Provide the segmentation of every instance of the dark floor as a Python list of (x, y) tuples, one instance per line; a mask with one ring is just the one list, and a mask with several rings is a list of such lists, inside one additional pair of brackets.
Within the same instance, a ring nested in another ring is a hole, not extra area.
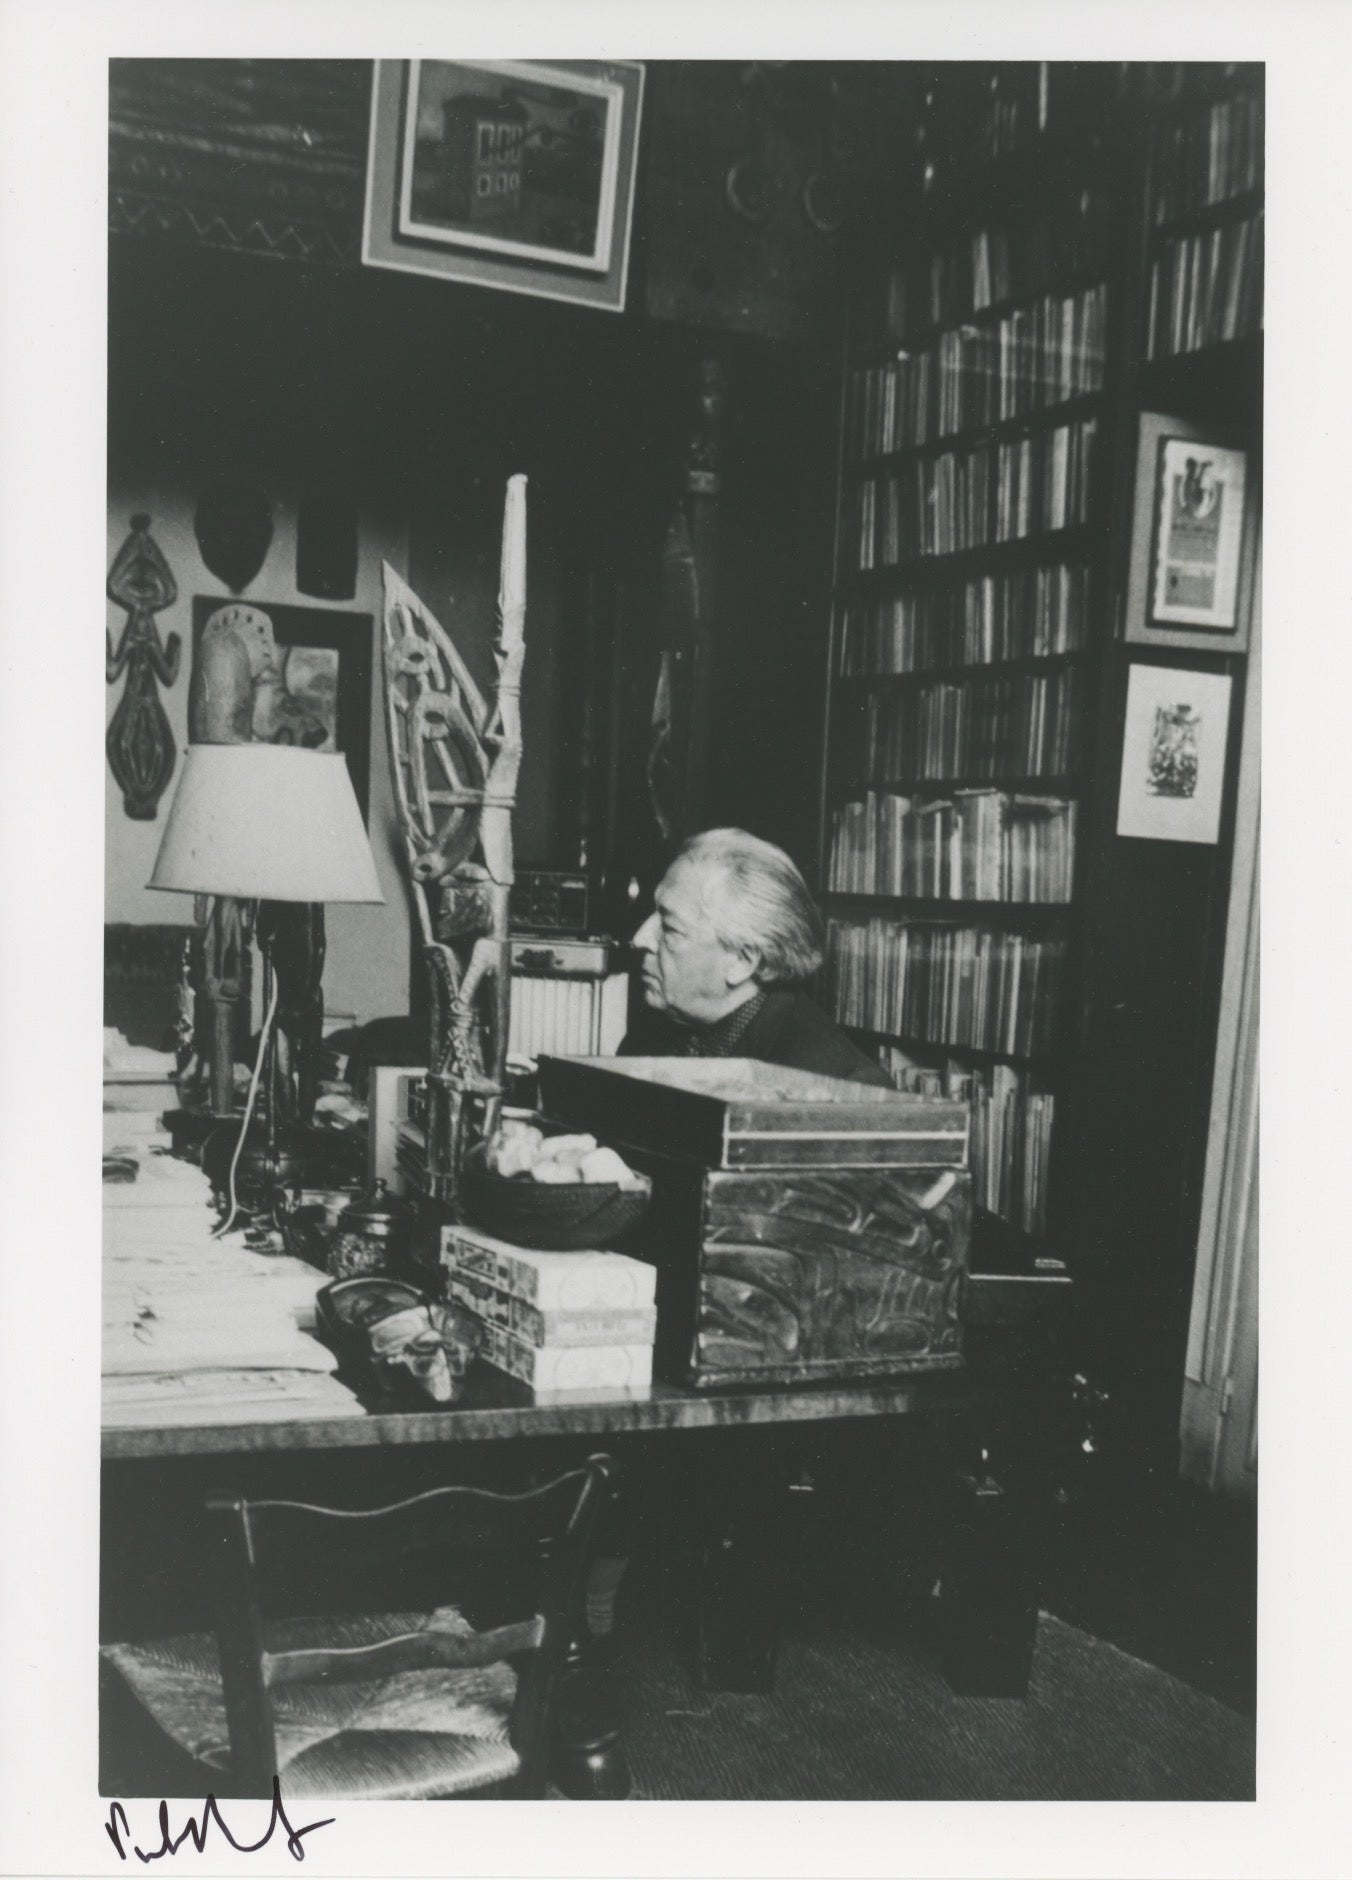
[(1045, 1608), (1084, 1630), (1162, 1668), (1193, 1687), (1252, 1717), (1256, 1710), (1257, 1523), (1254, 1505), (1211, 1495), (1177, 1482), (1131, 1493), (1114, 1492), (1105, 1481), (1066, 1515), (1060, 1547), (1053, 1549), (1042, 1597)]
[[(1250, 1717), (1256, 1713), (1257, 1523), (1254, 1505), (1202, 1492), (1161, 1473), (1125, 1476), (1097, 1463), (1085, 1470), (1045, 1533), (1036, 1583), (1036, 1603), (1079, 1629), (1114, 1645)], [(799, 1502), (800, 1517), (789, 1529), (783, 1566), (794, 1597), (811, 1609), (816, 1599), (847, 1597), (859, 1608), (890, 1613), (899, 1624), (926, 1623), (924, 1609), (941, 1567), (942, 1543), (927, 1516), (938, 1499), (921, 1476), (907, 1476), (908, 1457), (898, 1453), (877, 1471), (897, 1493), (868, 1492), (857, 1476), (832, 1494), (830, 1457), (817, 1473), (816, 1490)]]
[(1254, 1731), (1252, 1720), (1134, 1657), (1045, 1613), (1040, 1622), (1027, 1693), (1022, 1700), (956, 1695), (941, 1673), (937, 1639), (923, 1624), (899, 1627), (880, 1612), (820, 1604), (793, 1612), (780, 1643), (773, 1690), (754, 1694), (705, 1689), (697, 1680), (678, 1605), (655, 1597), (639, 1580), (625, 1605), (613, 1648), (616, 1691), (635, 1800), (1217, 1801), (1253, 1799)]

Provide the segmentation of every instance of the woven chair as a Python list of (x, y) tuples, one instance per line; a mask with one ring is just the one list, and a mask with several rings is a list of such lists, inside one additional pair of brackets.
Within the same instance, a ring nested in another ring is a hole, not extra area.
[[(157, 1792), (269, 1797), (275, 1774), (287, 1798), (377, 1800), (499, 1795), (534, 1798), (543, 1795), (551, 1698), (577, 1613), (588, 1538), (609, 1489), (611, 1459), (594, 1455), (584, 1466), (530, 1492), (509, 1496), (475, 1489), (438, 1489), (383, 1508), (343, 1510), (277, 1500), (213, 1499), (206, 1508), (215, 1573), (215, 1632), (104, 1648), (104, 1731), (117, 1727), (115, 1709), (154, 1720), (148, 1736), (165, 1749)], [(270, 1620), (262, 1602), (271, 1585), (328, 1584), (345, 1568), (385, 1576), (415, 1556), (423, 1569), (434, 1560), (438, 1587), (461, 1592), (460, 1602), (417, 1611), (343, 1613)]]

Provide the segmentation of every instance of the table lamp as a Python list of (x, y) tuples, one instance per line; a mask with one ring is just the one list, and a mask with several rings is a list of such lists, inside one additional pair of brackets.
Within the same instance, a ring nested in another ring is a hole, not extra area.
[[(149, 885), (160, 890), (231, 897), (248, 902), (306, 904), (383, 902), (375, 865), (344, 757), (287, 745), (244, 743), (190, 745)], [(272, 924), (265, 919), (255, 923), (264, 959), (264, 1021), (260, 1080), (265, 1088), (265, 1130), (239, 1143), (238, 1157), (252, 1190), (266, 1193), (280, 1184), (292, 1161), (278, 1141)]]

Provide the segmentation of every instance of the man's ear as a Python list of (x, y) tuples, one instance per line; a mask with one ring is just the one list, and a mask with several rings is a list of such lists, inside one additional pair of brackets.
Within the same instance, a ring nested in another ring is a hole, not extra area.
[(762, 957), (758, 949), (749, 946), (729, 954), (726, 976), (727, 983), (730, 989), (739, 988), (755, 976), (762, 962)]

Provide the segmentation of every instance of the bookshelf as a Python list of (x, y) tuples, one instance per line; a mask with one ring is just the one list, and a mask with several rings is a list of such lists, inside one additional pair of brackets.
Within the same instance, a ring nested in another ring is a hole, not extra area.
[(1234, 76), (1229, 89), (1210, 95), (1183, 95), (1156, 126), (1152, 139), (1149, 185), (1150, 254), (1142, 351), (1147, 362), (1175, 359), (1256, 339), (1262, 325), (1264, 254), (1264, 96), (1260, 75)]
[[(904, 1089), (969, 1097), (978, 1236), (974, 1256), (1044, 1267), (1061, 1265), (1055, 1180), (1058, 1105), (1066, 1103), (1082, 798), (1091, 769), (1097, 656), (1106, 598), (1111, 410), (1105, 395), (1121, 290), (1121, 166), (1100, 114), (1051, 108), (1046, 67), (1018, 69), (1023, 131), (1013, 158), (978, 105), (967, 157), (949, 147), (947, 179), (927, 149), (916, 195), (880, 209), (879, 224), (908, 230), (889, 248), (874, 234), (851, 291), (844, 345), (836, 552), (822, 801), (823, 890), (829, 930), (823, 999)], [(937, 76), (929, 94), (936, 119), (962, 121)], [(998, 70), (986, 81), (994, 112), (1010, 79)]]
[[(1261, 525), (1262, 339), (1262, 67), (1171, 67), (1167, 91), (1130, 102), (1135, 123), (1124, 210), (1121, 296), (1106, 389), (1115, 417), (1103, 615), (1086, 738), (1093, 755), (1091, 784), (1083, 798), (1073, 924), (1076, 952), (1064, 1074), (1068, 1100), (1055, 1125), (1053, 1215), (1080, 1287), (1086, 1361), (1104, 1374), (1140, 1444), (1170, 1468), (1175, 1449), (1211, 1109), (1231, 861), (1240, 812), (1238, 768), (1249, 661), (1243, 651), (1199, 635), (1188, 646), (1146, 643), (1142, 567), (1152, 546), (1132, 519), (1154, 503), (1155, 454), (1141, 451), (1138, 419), (1144, 412), (1179, 421), (1179, 431), (1246, 452), (1248, 474), (1239, 613), (1251, 614)], [(1219, 832), (1212, 843), (1139, 840), (1117, 833), (1124, 713), (1132, 671), (1141, 665), (1229, 677), (1231, 697)], [(1246, 223), (1256, 227), (1239, 274), (1206, 273), (1200, 243)], [(1177, 329), (1161, 327), (1161, 289), (1177, 277), (1179, 243), (1195, 244)]]
[[(821, 799), (821, 879), (830, 935), (822, 998), (904, 1088), (971, 1098), (977, 1218), (973, 1262), (1028, 1271), (1064, 1263), (1082, 1280), (1085, 1312), (1140, 1378), (1160, 1366), (1159, 1416), (1176, 1415), (1179, 1308), (1195, 1247), (1195, 1205), (1205, 1134), (1234, 778), (1215, 847), (1120, 839), (1115, 828), (1125, 693), (1133, 660), (1231, 672), (1240, 713), (1244, 657), (1145, 648), (1124, 642), (1139, 412), (1174, 412), (1254, 451), (1262, 428), (1262, 68), (1209, 66), (966, 69), (955, 99), (938, 71), (923, 90), (938, 133), (921, 126), (915, 179), (879, 198), (851, 277), (843, 341), (835, 557)], [(996, 128), (1000, 98), (1017, 100), (1013, 153)]]

